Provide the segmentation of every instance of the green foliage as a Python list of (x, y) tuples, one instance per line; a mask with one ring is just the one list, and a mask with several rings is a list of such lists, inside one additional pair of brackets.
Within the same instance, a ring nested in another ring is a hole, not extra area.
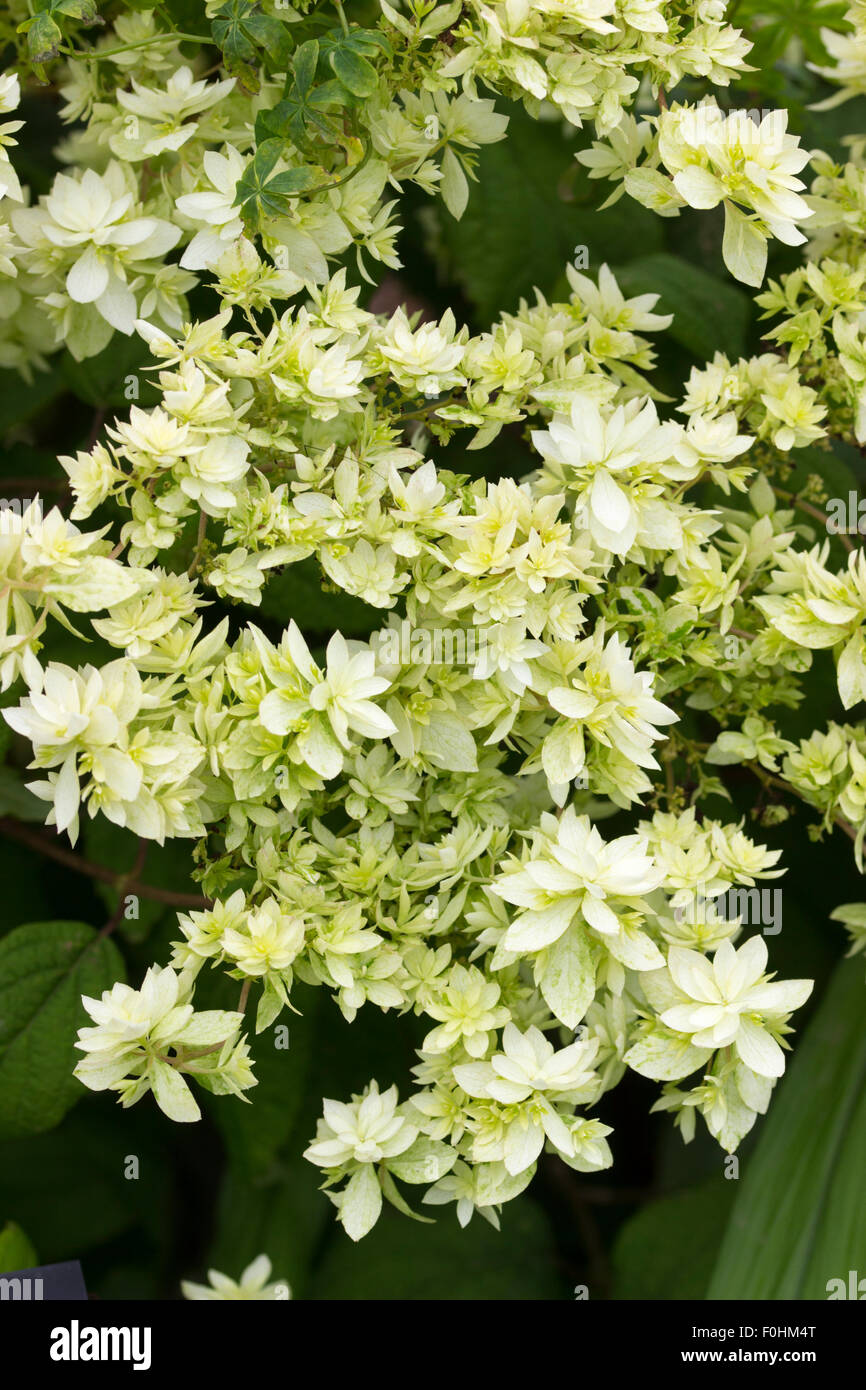
[(303, 192), (312, 187), (316, 180), (314, 172), (308, 168), (297, 169), (276, 175), (273, 179), (269, 177), (280, 156), (282, 148), (282, 141), (274, 137), (257, 146), (254, 157), (237, 187), (236, 204), (241, 207), (245, 224), (250, 231), (255, 231), (263, 214), (279, 215), (285, 208), (289, 195)]
[[(169, 1124), (159, 1131), (132, 1114), (118, 1114), (85, 1100), (53, 1131), (33, 1137), (5, 1140), (0, 1148), (0, 1184), (7, 1209), (27, 1233), (44, 1263), (84, 1257), (88, 1270), (100, 1267), (87, 1258), (91, 1252), (108, 1251), (110, 1265), (135, 1249), (158, 1277), (161, 1261), (182, 1228), (176, 1177), (193, 1157), (173, 1148)], [(138, 1160), (138, 1178), (128, 1176), (130, 1158)], [(120, 1248), (111, 1245), (123, 1237)]]
[(371, 60), (381, 55), (390, 56), (391, 46), (385, 35), (379, 30), (356, 28), (350, 31), (332, 30), (325, 38), (322, 45), (322, 53), (342, 86), (354, 96), (361, 99), (368, 98), (375, 93), (378, 83), (376, 68)]
[(532, 298), (536, 288), (548, 296), (555, 292), (564, 263), (575, 261), (584, 246), (592, 265), (626, 263), (636, 251), (645, 255), (660, 249), (663, 233), (658, 219), (625, 200), (604, 213), (597, 212), (597, 188), (576, 171), (574, 142), (555, 127), (540, 126), (518, 110), (511, 110), (507, 141), (484, 148), (479, 159), (477, 183), (472, 186), (467, 207), (460, 223), (438, 214), (436, 239), (447, 259), (448, 272), (463, 289), (481, 322), (486, 324), (503, 309), (514, 309), (521, 296)]
[[(300, 1012), (281, 1025), (266, 1030), (257, 1037), (253, 1046), (257, 1084), (254, 1105), (227, 1107), (215, 1099), (211, 1107), (214, 1119), (224, 1139), (230, 1165), (239, 1180), (254, 1183), (268, 1177), (292, 1134), (296, 1133), (307, 1093), (313, 1053), (317, 1045), (317, 1026), (324, 1026), (319, 1017), (320, 998), (316, 991), (300, 989), (294, 999), (295, 1006)], [(250, 1260), (259, 1252), (252, 1250)]]
[(21, 821), (42, 822), (43, 815), (42, 804), (25, 785), (18, 771), (9, 766), (0, 766), (0, 815), (10, 815)]
[(20, 25), (18, 31), (27, 35), (27, 47), (30, 60), (38, 77), (46, 78), (45, 65), (59, 53), (63, 40), (67, 37), (65, 21), (71, 19), (86, 27), (104, 24), (94, 0), (33, 0), (30, 17)]
[(612, 1298), (628, 1300), (692, 1300), (706, 1297), (717, 1251), (723, 1237), (736, 1190), (736, 1182), (727, 1180), (720, 1174), (696, 1187), (650, 1202), (620, 1228), (612, 1255), (613, 1275)]
[(214, 42), (221, 49), (227, 72), (238, 78), (244, 89), (252, 93), (258, 90), (259, 83), (253, 65), (259, 54), (263, 54), (272, 70), (284, 70), (292, 50), (292, 41), (288, 28), (280, 19), (264, 13), (259, 5), (248, 0), (228, 0), (216, 12), (211, 25)]
[(318, 136), (330, 143), (334, 141), (338, 128), (331, 113), (346, 103), (346, 97), (338, 82), (330, 81), (316, 82), (320, 61), (320, 45), (316, 39), (310, 39), (300, 45), (293, 56), (291, 66), (286, 78), (283, 98), (279, 104), (259, 117), (259, 128), (272, 134), (290, 139), (301, 148), (309, 148)]
[(85, 1017), (80, 995), (98, 995), (123, 973), (123, 962), (113, 942), (103, 938), (86, 923), (56, 921), (29, 923), (11, 932), (0, 941), (0, 1134), (7, 1138), (29, 1135), (54, 1127), (82, 1094), (71, 1073), (76, 1057), (73, 1047), (74, 1031)]
[(23, 1269), (35, 1267), (39, 1262), (35, 1249), (26, 1235), (16, 1223), (9, 1221), (0, 1230), (0, 1274)]
[(568, 1297), (571, 1291), (565, 1289), (552, 1261), (551, 1231), (543, 1214), (531, 1201), (516, 1204), (504, 1215), (501, 1233), (476, 1218), (464, 1232), (454, 1221), (424, 1227), (401, 1219), (398, 1213), (388, 1211), (363, 1245), (353, 1245), (342, 1233), (336, 1237), (310, 1284), (308, 1296), (315, 1300), (364, 1300), (373, 1288), (380, 1300), (544, 1300)]
[(652, 255), (638, 257), (615, 270), (619, 283), (627, 294), (657, 293), (660, 297), (656, 312), (673, 313), (670, 336), (700, 362), (711, 360), (716, 351), (722, 351), (734, 360), (745, 352), (752, 313), (752, 307), (746, 294), (737, 286), (670, 252), (660, 252)]
[[(34, 416), (45, 412), (50, 403), (55, 400), (63, 389), (63, 381), (60, 371), (56, 369), (36, 374), (31, 381), (23, 381), (14, 373), (4, 372), (0, 378), (0, 431), (7, 432), (15, 426), (23, 425)], [(51, 458), (52, 469), (56, 472), (56, 458)], [(11, 468), (11, 461), (7, 455), (6, 466)]]
[(839, 28), (847, 7), (845, 3), (826, 3), (816, 4), (814, 0), (740, 0), (738, 23), (749, 25), (753, 46), (750, 61), (757, 71), (757, 84), (772, 75), (776, 64), (787, 58), (792, 44), (802, 45), (806, 57), (813, 62), (826, 62), (827, 52), (821, 37), (821, 30)]
[[(107, 921), (119, 917), (118, 929), (128, 941), (139, 943), (161, 922), (174, 927), (177, 904), (173, 899), (187, 895), (192, 903), (200, 893), (199, 887), (191, 875), (189, 847), (171, 840), (163, 846), (146, 846), (144, 852), (140, 841), (128, 831), (102, 818), (85, 826), (83, 846), (89, 860), (117, 877), (115, 883), (94, 879), (93, 889), (105, 905)], [(156, 890), (156, 896), (148, 896), (148, 888)]]
[(745, 1168), (707, 1296), (713, 1299), (826, 1299), (833, 1279), (847, 1280), (849, 1270), (862, 1270), (866, 1261), (866, 1213), (862, 1199), (863, 1165), (866, 1148), (866, 1040), (863, 1027), (864, 974), (862, 960), (841, 964), (799, 1047), (755, 1151)]
[(149, 375), (153, 370), (153, 364), (144, 344), (135, 337), (116, 339), (99, 353), (79, 362), (68, 351), (62, 354), (60, 362), (63, 383), (77, 399), (97, 409), (128, 410), (130, 405), (148, 406), (156, 402), (157, 395)]
[(293, 618), (308, 630), (325, 638), (336, 629), (353, 637), (367, 636), (379, 624), (378, 612), (357, 598), (323, 583), (318, 567), (312, 561), (301, 561), (276, 578), (266, 589), (259, 612), (283, 629)]

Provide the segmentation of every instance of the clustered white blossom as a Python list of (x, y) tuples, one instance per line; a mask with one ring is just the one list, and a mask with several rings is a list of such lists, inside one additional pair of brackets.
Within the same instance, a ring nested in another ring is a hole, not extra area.
[[(601, 136), (613, 131), (644, 79), (657, 86), (694, 75), (724, 86), (744, 70), (748, 41), (726, 21), (721, 0), (626, 0), (470, 3), (415, 0), (407, 8), (382, 2), (379, 30), (386, 57), (354, 80), (356, 134), (329, 142), (328, 158), (342, 141), (349, 167), (307, 180), (308, 152), (301, 127), (288, 125), (277, 159), (267, 161), (268, 176), (288, 179), (286, 205), (262, 207), (265, 259), (240, 235), (245, 222), (234, 191), (256, 148), (283, 135), (282, 71), (209, 79), (185, 55), (154, 9), (122, 14), (92, 45), (99, 62), (68, 61), (61, 78), (64, 118), (87, 121), (64, 140), (60, 153), (71, 172), (58, 174), (50, 192), (28, 207), (5, 150), (17, 121), (0, 128), (0, 192), (16, 203), (0, 225), (0, 270), (11, 282), (0, 286), (0, 303), (15, 315), (0, 328), (0, 362), (31, 371), (59, 344), (81, 359), (103, 350), (114, 332), (131, 335), (137, 315), (175, 332), (186, 319), (188, 295), (204, 270), (217, 275), (228, 303), (259, 307), (328, 279), (328, 261), (354, 248), (360, 265), (396, 266), (397, 202), (389, 195), (409, 182), (441, 198), (456, 217), (465, 209), (479, 147), (504, 138), (508, 121), (483, 89), (523, 102), (534, 115), (544, 102), (575, 126), (590, 122)], [(13, 110), (19, 96), (16, 76), (1, 79), (0, 111)], [(290, 33), (306, 5), (276, 7)], [(305, 93), (316, 92), (315, 68), (306, 63), (298, 79)], [(318, 119), (324, 123), (335, 105), (322, 98)], [(182, 248), (179, 260), (166, 261), (166, 252)], [(208, 19), (226, 8), (208, 3)]]
[[(373, 1227), (384, 1199), (408, 1211), (401, 1185), (426, 1187), (421, 1202), (490, 1220), (529, 1183), (545, 1150), (582, 1173), (612, 1163), (602, 1099), (629, 1068), (663, 1085), (660, 1101), (690, 1138), (698, 1112), (725, 1150), (733, 1150), (767, 1106), (808, 981), (774, 981), (764, 939), (711, 909), (731, 888), (777, 877), (778, 852), (698, 807), (725, 761), (778, 773), (831, 824), (841, 817), (861, 842), (866, 826), (866, 733), (837, 724), (798, 745), (778, 735), (765, 707), (796, 703), (796, 682), (818, 648), (833, 651), (844, 709), (866, 698), (866, 571), (861, 551), (841, 571), (767, 479), (764, 458), (823, 440), (842, 410), (866, 420), (866, 355), (861, 332), (866, 173), (857, 151), (846, 173), (821, 162), (811, 195), (799, 178), (809, 159), (776, 112), (759, 124), (715, 104), (675, 104), (640, 122), (629, 111), (642, 80), (655, 89), (691, 75), (722, 87), (744, 70), (748, 46), (718, 0), (592, 0), (392, 6), (382, 1), (384, 47), (343, 156), (307, 185), (301, 134), (263, 169), (284, 82), (263, 66), (255, 93), (182, 53), (153, 9), (129, 13), (93, 44), (102, 61), (64, 64), (65, 171), (42, 198), (27, 201), (3, 147), (0, 362), (32, 372), (61, 344), (81, 359), (134, 332), (149, 346), (159, 404), (132, 407), (89, 449), (62, 458), (74, 501), (70, 519), (36, 504), (0, 534), (4, 619), (0, 680), (27, 686), (5, 719), (30, 742), (48, 822), (75, 840), (83, 819), (102, 815), (147, 840), (192, 840), (208, 906), (180, 915), (170, 963), (85, 1003), (94, 1025), (80, 1030), (79, 1080), (132, 1105), (148, 1091), (175, 1121), (199, 1117), (189, 1082), (235, 1098), (256, 1084), (247, 1040), (291, 1009), (294, 980), (324, 988), (350, 1023), (365, 1006), (421, 1017), (425, 1031), (408, 1096), (374, 1082), (345, 1102), (330, 1098), (307, 1154), (354, 1240)], [(725, 204), (725, 261), (742, 281), (761, 284), (768, 240), (828, 239), (828, 257), (767, 290), (762, 307), (791, 317), (789, 361), (773, 352), (694, 368), (681, 399), (661, 410), (649, 337), (669, 326), (652, 293), (627, 298), (606, 266), (593, 279), (569, 267), (566, 297), (521, 304), (475, 336), (454, 319), (365, 310), (342, 258), (353, 247), (361, 272), (396, 265), (397, 194), (411, 180), (461, 214), (478, 147), (505, 137), (507, 122), (487, 90), (595, 127), (587, 166), (665, 215)], [(276, 628), (256, 611), (272, 577), (309, 560), (327, 586), (380, 612), (373, 635), (312, 647), (294, 620)], [(528, 431), (536, 466), (522, 479), (460, 476), (437, 461), (437, 447), (460, 431), (475, 451), (515, 424)], [(100, 667), (39, 660), (45, 627), (86, 617), (117, 657)], [(215, 1272), (187, 1298), (277, 1297), (263, 1256), (236, 1283)], [(196, 981), (213, 968), (242, 983), (238, 1012), (196, 1009)], [(835, 393), (799, 369), (827, 329), (845, 386)], [(715, 711), (722, 728), (704, 767), (682, 724), (689, 709)], [(843, 93), (864, 85), (855, 40), (837, 40)], [(235, 196), (253, 176), (287, 191), (282, 209)], [(693, 796), (663, 784), (671, 755), (696, 768)], [(207, 285), (211, 316), (191, 320), (188, 294)], [(237, 623), (207, 617), (214, 600), (237, 605)], [(602, 833), (615, 810), (632, 816), (629, 834)], [(320, 58), (307, 49), (294, 80), (311, 82)], [(14, 76), (0, 84), (4, 111), (19, 99)], [(115, 534), (90, 518), (123, 515)]]
[(723, 258), (731, 274), (748, 285), (761, 286), (766, 270), (768, 240), (773, 236), (791, 247), (803, 244), (807, 239), (799, 224), (814, 214), (803, 195), (805, 184), (798, 178), (811, 156), (787, 130), (787, 111), (773, 108), (758, 121), (748, 110), (723, 111), (713, 97), (697, 105), (675, 103), (656, 116), (639, 122), (630, 114), (624, 114), (621, 125), (608, 142), (598, 142), (578, 156), (594, 178), (622, 179), (622, 189), (662, 216), (677, 216), (682, 208), (711, 209), (723, 204), (725, 212)]

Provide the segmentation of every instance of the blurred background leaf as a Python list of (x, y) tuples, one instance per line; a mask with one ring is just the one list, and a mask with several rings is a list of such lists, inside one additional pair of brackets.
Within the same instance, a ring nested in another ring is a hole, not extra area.
[(750, 298), (737, 285), (667, 252), (660, 252), (649, 256), (642, 256), (612, 269), (623, 291), (629, 297), (655, 292), (661, 297), (653, 312), (674, 314), (673, 321), (666, 333), (701, 361), (712, 360), (717, 350), (735, 359), (745, 352), (748, 328), (754, 312)]
[(510, 118), (507, 140), (481, 149), (478, 171), (479, 182), (471, 184), (469, 203), (460, 223), (438, 209), (427, 220), (431, 239), (449, 276), (461, 286), (484, 327), (503, 311), (515, 309), (521, 296), (533, 299), (536, 286), (546, 296), (565, 286), (564, 265), (574, 262), (579, 247), (586, 247), (593, 272), (602, 263), (626, 262), (638, 248), (643, 255), (661, 248), (664, 233), (657, 217), (628, 198), (602, 213), (596, 209), (611, 187), (589, 182), (574, 159), (579, 142), (559, 124), (532, 121), (521, 109), (503, 106)]
[(641, 1209), (621, 1229), (612, 1252), (613, 1277), (612, 1297), (616, 1299), (645, 1300), (685, 1300), (705, 1297), (735, 1193), (736, 1183), (719, 1173), (696, 1187), (653, 1202)]
[(8, 1221), (0, 1232), (0, 1274), (35, 1267), (38, 1263), (38, 1258), (32, 1243), (16, 1223)]
[(80, 996), (96, 996), (124, 977), (124, 963), (114, 944), (85, 923), (56, 921), (24, 924), (0, 940), (0, 1135), (7, 1138), (36, 1133), (54, 1127), (84, 1091), (72, 1072), (79, 1055), (73, 1046), (77, 1028), (88, 1021)]
[(373, 1297), (383, 1300), (533, 1300), (558, 1299), (568, 1296), (564, 1282), (557, 1274), (552, 1233), (542, 1211), (530, 1198), (510, 1202), (502, 1213), (502, 1230), (498, 1233), (477, 1216), (465, 1230), (460, 1228), (452, 1207), (439, 1216), (434, 1225), (420, 1225), (387, 1208), (371, 1234), (355, 1245), (340, 1230), (335, 1233), (328, 1251), (313, 1278), (308, 1297), (314, 1300), (355, 1300)]

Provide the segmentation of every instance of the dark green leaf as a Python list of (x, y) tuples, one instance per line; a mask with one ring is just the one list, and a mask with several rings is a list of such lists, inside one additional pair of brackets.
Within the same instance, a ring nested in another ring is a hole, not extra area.
[(79, 1054), (73, 1047), (77, 1028), (87, 1021), (80, 995), (97, 995), (123, 977), (123, 962), (113, 943), (82, 922), (53, 922), (29, 923), (14, 930), (0, 941), (0, 1135), (7, 1138), (42, 1132), (55, 1126), (74, 1102), (87, 1093), (71, 1073)]
[[(0, 1190), (3, 1194), (4, 1210), (27, 1231), (44, 1262), (80, 1257), (83, 1253), (128, 1231), (135, 1223), (148, 1228), (156, 1249), (177, 1224), (177, 1215), (166, 1208), (173, 1154), (165, 1133), (154, 1125), (153, 1112), (140, 1107), (126, 1112), (100, 1098), (87, 1100), (50, 1133), (0, 1144)], [(138, 1177), (130, 1177), (130, 1158), (138, 1159)]]
[(51, 371), (35, 371), (32, 381), (24, 381), (18, 373), (8, 369), (0, 372), (0, 431), (6, 431), (12, 425), (28, 419), (35, 414), (44, 410), (64, 389), (64, 381), (59, 371), (54, 367)]
[(243, 23), (244, 30), (267, 54), (272, 59), (274, 66), (282, 70), (287, 64), (293, 45), (288, 29), (280, 20), (268, 15), (254, 12), (246, 16)]
[(280, 213), (281, 204), (277, 196), (266, 194), (266, 184), (269, 176), (280, 156), (282, 149), (281, 140), (269, 139), (258, 147), (252, 160), (247, 166), (237, 186), (234, 203), (242, 208), (243, 216), (249, 228), (256, 229), (261, 212)]
[(229, 1171), (219, 1200), (214, 1247), (209, 1251), (208, 1264), (237, 1278), (246, 1266), (261, 1253), (266, 1253), (272, 1262), (272, 1280), (287, 1279), (295, 1297), (306, 1296), (311, 1262), (315, 1251), (333, 1218), (333, 1209), (325, 1196), (318, 1190), (320, 1175), (298, 1152), (284, 1162), (276, 1181), (254, 1183)]
[(308, 40), (297, 49), (287, 76), (284, 97), (269, 117), (263, 118), (264, 128), (291, 139), (295, 145), (303, 147), (317, 136), (332, 144), (340, 132), (326, 113), (346, 102), (345, 92), (338, 83), (332, 81), (314, 87), (319, 60), (319, 46), (317, 40)]
[(356, 1245), (339, 1229), (335, 1230), (326, 1258), (316, 1272), (308, 1297), (318, 1300), (363, 1300), (373, 1295), (380, 1300), (538, 1300), (568, 1297), (556, 1274), (550, 1230), (544, 1214), (530, 1199), (523, 1197), (510, 1202), (502, 1212), (502, 1230), (498, 1233), (477, 1215), (466, 1229), (460, 1229), (452, 1206), (420, 1209), (436, 1217), (435, 1225), (414, 1224), (386, 1207), (374, 1230)]
[(212, 32), (214, 41), (223, 51), (230, 63), (248, 63), (255, 59), (255, 47), (243, 31), (242, 20), (252, 7), (245, 0), (231, 0), (217, 11), (212, 23)]
[(269, 194), (292, 195), (304, 192), (315, 186), (317, 179), (315, 172), (311, 169), (304, 167), (290, 170), (277, 175), (264, 186)]
[(354, 95), (362, 99), (371, 96), (378, 88), (378, 77), (375, 69), (368, 60), (345, 45), (336, 49), (330, 56), (330, 63), (335, 74), (342, 84)]
[(772, 1104), (755, 1151), (740, 1181), (737, 1199), (708, 1292), (712, 1299), (826, 1299), (831, 1279), (847, 1279), (849, 1269), (866, 1271), (866, 1207), (862, 1199), (863, 1174), (866, 1169), (866, 1032), (862, 1029), (866, 988), (862, 959), (856, 958), (840, 965), (817, 1015), (813, 1018)]
[(260, 87), (255, 65), (259, 62), (262, 52), (268, 58), (273, 69), (281, 71), (287, 67), (292, 48), (293, 41), (288, 27), (278, 18), (264, 13), (251, 0), (231, 0), (217, 11), (212, 23), (213, 40), (223, 51), (227, 70), (238, 77), (240, 85), (249, 92), (255, 92)]
[(81, 400), (100, 409), (111, 407), (128, 410), (131, 404), (146, 405), (155, 404), (160, 397), (145, 371), (153, 368), (153, 360), (146, 345), (136, 336), (127, 337), (116, 334), (107, 348), (95, 355), (78, 362), (66, 351), (60, 359), (60, 369), (71, 391)]
[[(141, 883), (164, 891), (195, 895), (201, 892), (199, 885), (190, 877), (193, 864), (191, 842), (181, 839), (168, 839), (162, 847), (154, 842), (146, 842), (146, 855), (135, 876)], [(83, 851), (88, 859), (110, 869), (119, 877), (132, 871), (138, 860), (141, 841), (129, 830), (115, 825), (104, 817), (98, 817), (82, 826)], [(125, 907), (117, 929), (125, 939), (136, 942), (143, 940), (166, 914), (174, 921), (178, 908), (137, 893), (128, 885), (123, 891)], [(110, 884), (94, 881), (94, 889), (105, 906), (107, 919), (119, 908), (118, 890)], [(175, 923), (173, 937), (178, 940), (179, 933)]]
[(38, 1263), (38, 1257), (32, 1243), (16, 1223), (8, 1221), (0, 1232), (0, 1274), (35, 1267)]
[(678, 256), (660, 252), (630, 262), (613, 270), (623, 292), (630, 296), (651, 293), (661, 294), (654, 312), (674, 314), (669, 334), (703, 363), (720, 350), (735, 359), (745, 351), (747, 330), (752, 314), (750, 297), (730, 281), (719, 278)]
[(300, 94), (307, 94), (314, 83), (319, 57), (319, 45), (315, 39), (310, 39), (299, 46), (294, 56), (292, 64), (292, 72), (295, 86)]
[(472, 183), (468, 205), (459, 223), (444, 213), (436, 217), (441, 251), (445, 253), (446, 267), (461, 284), (482, 322), (488, 322), (505, 309), (513, 309), (522, 295), (531, 297), (535, 288), (550, 295), (564, 279), (564, 265), (573, 260), (577, 246), (587, 246), (590, 266), (625, 261), (638, 246), (646, 253), (657, 250), (663, 237), (659, 218), (647, 210), (624, 202), (603, 213), (596, 211), (597, 187), (593, 184), (579, 190), (582, 201), (566, 201), (564, 184), (574, 169), (574, 149), (555, 123), (534, 122), (519, 109), (509, 108), (508, 140), (485, 147), (479, 157), (479, 183)]
[(26, 420), (63, 392), (64, 386), (63, 378), (57, 370), (34, 373), (32, 381), (23, 381), (16, 371), (6, 371), (0, 374), (0, 431), (6, 431), (10, 426)]
[(613, 1297), (617, 1299), (665, 1300), (704, 1299), (735, 1192), (736, 1183), (720, 1174), (697, 1187), (659, 1200), (643, 1208), (626, 1223), (619, 1233), (613, 1252)]

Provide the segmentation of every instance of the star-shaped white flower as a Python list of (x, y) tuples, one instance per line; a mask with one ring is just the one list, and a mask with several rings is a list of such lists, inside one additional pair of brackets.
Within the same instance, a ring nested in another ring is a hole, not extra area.
[(728, 940), (720, 944), (712, 960), (690, 949), (671, 947), (667, 968), (680, 1000), (661, 1013), (661, 1021), (672, 1030), (689, 1035), (693, 1046), (713, 1048), (734, 1046), (744, 1064), (766, 1078), (782, 1076), (785, 1066), (784, 1053), (768, 1025), (782, 1024), (790, 1013), (804, 1003), (812, 991), (813, 982), (801, 979), (772, 982), (764, 973), (768, 957), (766, 944), (761, 936), (753, 936), (737, 950)]

